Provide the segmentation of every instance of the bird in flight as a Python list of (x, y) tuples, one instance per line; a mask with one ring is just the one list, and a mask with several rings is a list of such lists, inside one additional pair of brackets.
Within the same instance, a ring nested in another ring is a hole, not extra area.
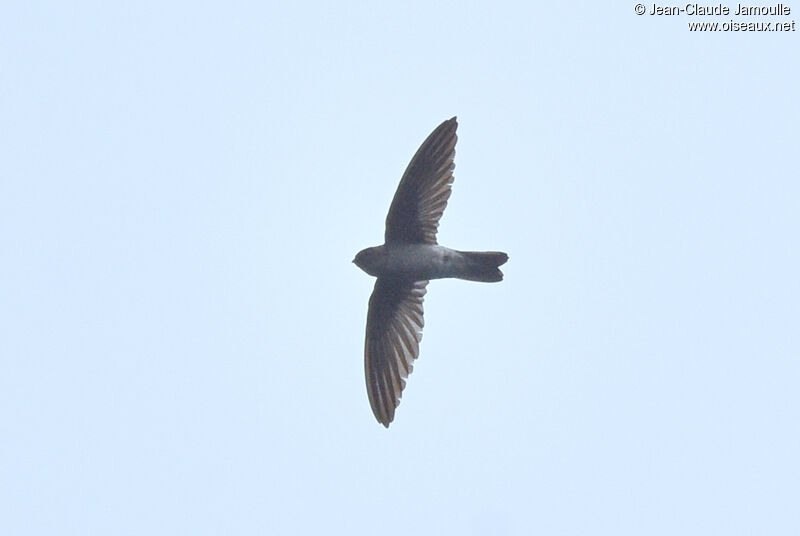
[(385, 244), (359, 251), (353, 262), (368, 274), (377, 278), (368, 309), (365, 346), (365, 370), (367, 390), (371, 408), (377, 420), (387, 428), (392, 421), (408, 377), (418, 356), (423, 326), (423, 299), (430, 279), (453, 278), (484, 282), (500, 282), (504, 276), (498, 267), (508, 261), (508, 254), (501, 252), (462, 252), (438, 245), (436, 239), (438, 224), (450, 196), (453, 176), (457, 121), (454, 117), (439, 125), (422, 144), (410, 162), (401, 180), (390, 207), (386, 220)]

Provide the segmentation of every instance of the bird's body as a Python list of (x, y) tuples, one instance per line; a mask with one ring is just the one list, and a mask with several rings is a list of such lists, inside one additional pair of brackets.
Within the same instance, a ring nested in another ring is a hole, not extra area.
[(418, 355), (424, 322), (422, 304), (429, 279), (453, 278), (487, 282), (502, 281), (503, 275), (498, 267), (509, 259), (503, 252), (461, 252), (437, 244), (436, 235), (439, 221), (450, 195), (453, 176), (457, 121), (455, 117), (444, 122), (424, 141), (406, 169), (393, 199), (386, 221), (385, 244), (359, 251), (354, 261), (363, 271), (378, 278), (369, 303), (365, 349), (365, 369), (368, 395), (373, 412), (378, 420), (387, 428), (392, 421), (408, 376)]
[(400, 244), (383, 245), (365, 249), (357, 255), (355, 262), (362, 270), (376, 277), (397, 277), (416, 281), (446, 278), (455, 278), (488, 282), (501, 280), (502, 276), (497, 267), (507, 260), (507, 254), (496, 252), (462, 252), (438, 245), (422, 244)]

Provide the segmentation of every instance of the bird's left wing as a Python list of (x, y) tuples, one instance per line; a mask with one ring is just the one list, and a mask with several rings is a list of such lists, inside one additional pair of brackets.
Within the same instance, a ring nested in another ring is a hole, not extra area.
[(415, 243), (436, 244), (436, 235), (439, 221), (450, 197), (453, 176), (457, 122), (454, 117), (439, 125), (422, 144), (410, 162), (403, 176), (393, 199), (386, 221), (385, 243)]

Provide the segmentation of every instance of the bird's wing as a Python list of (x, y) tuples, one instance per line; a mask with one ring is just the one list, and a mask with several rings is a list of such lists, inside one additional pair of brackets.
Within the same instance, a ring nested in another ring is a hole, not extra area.
[(387, 427), (394, 417), (395, 410), (399, 403), (408, 375), (412, 372), (414, 360), (418, 357), (423, 325), (423, 301), (428, 281), (406, 281), (378, 278), (370, 299), (367, 322), (365, 348), (365, 367), (367, 390), (373, 412), (378, 421)]
[(401, 180), (391, 205), (386, 221), (385, 243), (416, 243), (435, 244), (439, 220), (450, 196), (453, 177), (457, 121), (455, 117), (440, 124), (422, 144), (410, 162)]

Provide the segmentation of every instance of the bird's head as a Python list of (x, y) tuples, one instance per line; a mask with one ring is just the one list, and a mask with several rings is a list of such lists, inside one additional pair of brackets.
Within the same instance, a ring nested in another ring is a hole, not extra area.
[(358, 253), (352, 262), (356, 264), (357, 266), (370, 275), (376, 276), (383, 258), (383, 246), (377, 246), (364, 249)]

